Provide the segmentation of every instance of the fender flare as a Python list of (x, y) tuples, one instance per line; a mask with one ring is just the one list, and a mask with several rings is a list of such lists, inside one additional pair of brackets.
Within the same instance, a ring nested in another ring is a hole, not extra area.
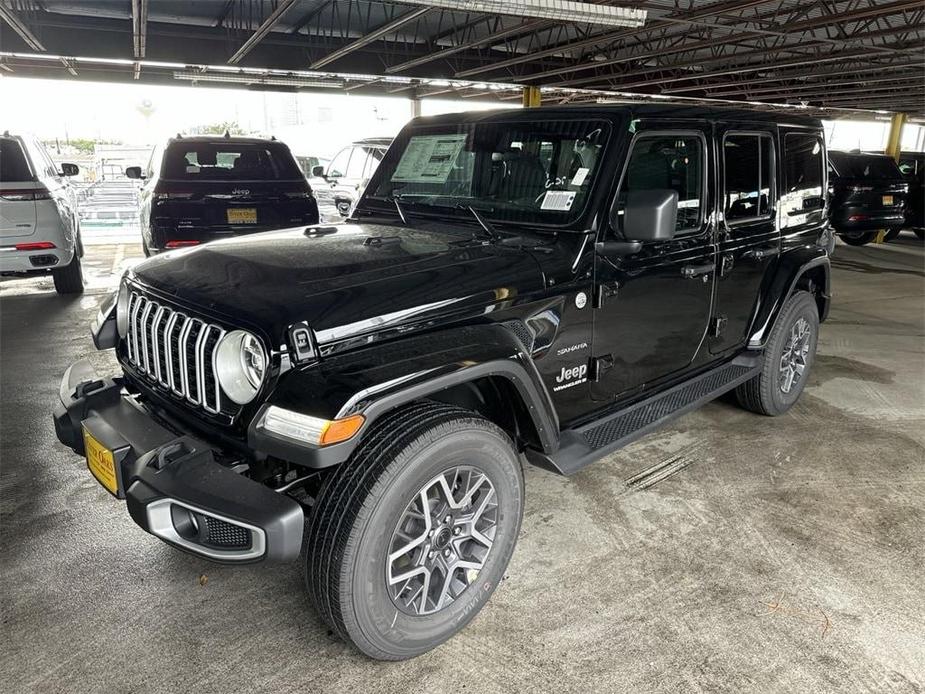
[[(532, 359), (516, 336), (501, 324), (460, 327), (426, 335), (405, 338), (388, 345), (373, 345), (362, 350), (328, 358), (321, 362), (285, 375), (274, 392), (253, 418), (248, 428), (248, 443), (255, 450), (312, 468), (324, 468), (344, 462), (379, 418), (405, 404), (436, 395), (453, 387), (488, 377), (502, 378), (509, 382), (522, 401), (536, 431), (543, 451), (549, 454), (558, 448), (559, 422), (552, 400)], [(360, 413), (367, 419), (357, 436), (341, 443), (318, 447), (287, 442), (257, 427), (266, 409), (273, 405), (328, 419), (337, 419)], [(394, 363), (388, 357), (394, 354), (403, 357)]]
[(803, 275), (809, 270), (820, 267), (824, 269), (824, 282), (820, 290), (821, 307), (819, 312), (820, 322), (827, 318), (831, 294), (831, 270), (829, 256), (821, 249), (801, 249), (784, 255), (763, 296), (763, 300), (759, 305), (752, 324), (748, 346), (751, 350), (763, 348), (767, 337), (785, 302), (793, 293)]

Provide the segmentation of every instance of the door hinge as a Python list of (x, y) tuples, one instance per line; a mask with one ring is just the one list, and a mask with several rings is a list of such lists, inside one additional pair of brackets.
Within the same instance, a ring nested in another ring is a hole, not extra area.
[(596, 286), (594, 292), (594, 297), (593, 308), (601, 308), (607, 300), (614, 298), (618, 295), (620, 285), (619, 282), (613, 282), (608, 284), (601, 283)]
[(727, 318), (724, 314), (719, 316), (716, 316), (711, 319), (710, 330), (709, 332), (711, 337), (720, 337), (726, 328)]
[(605, 372), (614, 367), (614, 359), (612, 354), (609, 354), (598, 357), (592, 357), (590, 361), (589, 376), (589, 380), (593, 382), (599, 382)]

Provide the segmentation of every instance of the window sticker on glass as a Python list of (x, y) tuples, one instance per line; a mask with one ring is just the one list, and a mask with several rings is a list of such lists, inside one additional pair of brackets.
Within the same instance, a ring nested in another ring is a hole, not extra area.
[(445, 183), (466, 141), (466, 134), (447, 134), (445, 135), (423, 135), (415, 136), (410, 139), (390, 180), (394, 182), (402, 182), (425, 183), (432, 182)]
[(575, 199), (576, 195), (576, 191), (547, 191), (541, 204), (541, 209), (545, 210), (566, 211), (570, 209)]
[(571, 185), (577, 186), (581, 186), (584, 182), (590, 170), (589, 168), (582, 167), (577, 169), (571, 181)]

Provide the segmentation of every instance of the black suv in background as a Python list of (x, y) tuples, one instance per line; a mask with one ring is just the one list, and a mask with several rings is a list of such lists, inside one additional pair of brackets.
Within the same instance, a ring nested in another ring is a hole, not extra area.
[(925, 152), (902, 152), (900, 156), (899, 167), (909, 186), (905, 218), (907, 227), (912, 228), (920, 239), (925, 239)]
[(451, 637), (476, 615), (502, 581), (518, 537), (524, 508), (523, 461), (568, 476), (676, 417), (731, 390), (745, 410), (779, 416), (794, 405), (810, 377), (819, 331), (830, 304), (825, 152), (821, 122), (799, 116), (692, 108), (595, 104), (415, 119), (399, 134), (345, 225), (294, 228), (150, 259), (129, 270), (116, 293), (101, 309), (92, 330), (97, 348), (114, 350), (121, 371), (100, 378), (86, 359), (74, 363), (64, 375), (54, 419), (59, 440), (84, 458), (91, 474), (114, 496), (125, 501), (133, 521), (159, 539), (196, 555), (228, 563), (304, 559), (309, 597), (329, 627), (372, 657), (395, 660), (419, 655)]
[(164, 250), (197, 245), (220, 238), (318, 222), (318, 206), (310, 188), (288, 146), (274, 139), (212, 136), (178, 137), (154, 148), (147, 167), (128, 167), (126, 177), (143, 180), (140, 196), (140, 223), (143, 247), (146, 255)]
[(829, 151), (828, 158), (830, 168), (829, 189), (831, 209), (830, 222), (843, 241), (851, 245), (860, 246), (873, 241), (878, 231), (885, 228), (890, 238), (897, 236), (905, 222), (905, 204), (909, 186), (894, 160), (887, 155), (856, 152)]

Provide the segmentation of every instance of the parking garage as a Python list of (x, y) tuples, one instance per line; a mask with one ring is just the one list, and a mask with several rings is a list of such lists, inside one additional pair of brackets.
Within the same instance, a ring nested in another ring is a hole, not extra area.
[[(922, 214), (925, 163), (922, 2), (889, 1), (371, 2), (364, 0), (219, 0), (213, 2), (2, 0), (0, 4), (0, 211), (3, 227), (0, 280), (2, 685), (4, 691), (487, 691), (917, 691), (925, 685), (923, 558), (925, 554), (925, 373)], [(507, 507), (502, 477), (472, 475), (478, 456), (397, 497), (404, 511), (392, 536), (337, 543), (360, 526), (348, 513), (359, 493), (338, 466), (364, 477), (428, 458), (392, 450), (433, 419), (421, 440), (444, 441), (462, 421), (507, 436), (522, 485), (522, 506)], [(101, 388), (153, 422), (112, 434), (116, 421), (86, 410), (72, 447), (61, 410)], [(405, 552), (421, 575), (455, 575), (433, 604), (391, 590), (393, 565)], [(387, 650), (398, 624), (404, 640), (456, 608), (476, 617), (428, 647)], [(642, 199), (673, 208), (670, 238), (631, 235), (630, 213)], [(797, 395), (772, 417), (755, 415), (761, 373), (790, 374), (774, 386)], [(195, 477), (196, 500), (160, 489), (138, 466)], [(295, 509), (300, 543), (285, 562), (271, 562), (285, 510)], [(378, 551), (387, 559), (346, 610), (344, 582)], [(805, 293), (818, 334), (764, 306), (788, 301)], [(358, 624), (379, 590), (391, 623), (377, 642)], [(263, 493), (259, 511), (228, 505), (226, 492), (245, 480)], [(680, 272), (641, 285), (646, 269), (676, 255)], [(746, 302), (740, 348), (730, 337), (737, 316), (719, 302)], [(464, 389), (447, 374), (485, 365)], [(222, 377), (219, 363), (234, 345), (236, 377)], [(261, 320), (282, 325), (281, 342), (265, 340)], [(218, 223), (206, 234), (194, 225), (218, 205)], [(471, 499), (484, 499), (491, 517), (466, 516)], [(579, 441), (603, 440), (592, 466)], [(170, 443), (144, 448), (154, 430), (169, 431)], [(664, 377), (675, 351), (696, 355)], [(462, 198), (457, 177), (482, 167)], [(255, 521), (281, 498), (275, 524)], [(408, 530), (427, 516), (419, 550)], [(200, 186), (213, 208), (191, 208)], [(741, 230), (763, 224), (753, 248)], [(267, 449), (274, 425), (288, 439)], [(509, 386), (482, 387), (507, 372)], [(548, 401), (549, 420), (529, 415)], [(687, 319), (705, 305), (702, 325)]]

